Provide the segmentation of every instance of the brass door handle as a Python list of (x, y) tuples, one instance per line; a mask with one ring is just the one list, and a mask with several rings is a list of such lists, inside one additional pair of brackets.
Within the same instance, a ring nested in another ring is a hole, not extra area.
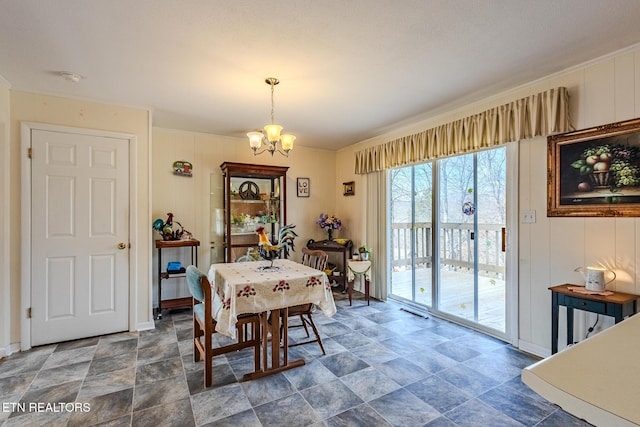
[(120, 242), (117, 247), (121, 250), (126, 249), (127, 246), (126, 243), (122, 242)]
[(506, 252), (506, 228), (502, 227), (504, 228), (501, 228), (501, 248), (502, 252)]

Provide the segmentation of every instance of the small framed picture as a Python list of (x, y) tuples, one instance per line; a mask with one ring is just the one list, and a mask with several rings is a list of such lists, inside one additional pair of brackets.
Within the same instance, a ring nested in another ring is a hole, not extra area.
[(173, 164), (173, 170), (175, 175), (183, 176), (192, 177), (192, 173), (193, 167), (191, 163), (186, 161), (175, 161)]
[(355, 188), (355, 184), (354, 180), (349, 182), (344, 182), (343, 185), (343, 194), (344, 196), (348, 196), (355, 195), (355, 191), (354, 186)]
[(310, 195), (310, 179), (308, 178), (297, 178), (297, 196), (300, 197), (309, 197)]

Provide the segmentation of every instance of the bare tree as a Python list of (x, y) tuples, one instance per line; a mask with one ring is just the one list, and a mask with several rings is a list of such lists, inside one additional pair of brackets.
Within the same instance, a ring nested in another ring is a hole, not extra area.
[[(478, 153), (478, 172), (479, 194), (482, 194), (482, 206), (483, 216), (486, 222), (497, 224), (504, 224), (506, 220), (506, 176), (505, 172), (506, 156), (506, 148), (498, 148), (496, 149), (486, 150)], [(484, 199), (484, 195), (492, 199), (492, 203)]]

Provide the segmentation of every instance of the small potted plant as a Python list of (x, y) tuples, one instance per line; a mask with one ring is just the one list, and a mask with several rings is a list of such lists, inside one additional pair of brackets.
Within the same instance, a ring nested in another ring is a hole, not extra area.
[(365, 261), (368, 260), (371, 252), (372, 251), (371, 248), (366, 245), (362, 244), (358, 249), (360, 259)]

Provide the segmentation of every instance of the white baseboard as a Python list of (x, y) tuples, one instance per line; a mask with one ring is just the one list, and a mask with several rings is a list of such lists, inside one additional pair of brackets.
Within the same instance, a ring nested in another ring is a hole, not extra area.
[(0, 348), (0, 358), (8, 356), (16, 352), (20, 352), (20, 344), (18, 343), (13, 343), (4, 348)]
[[(14, 353), (21, 351), (21, 347), (20, 343), (14, 343), (4, 347), (0, 347), (0, 358), (3, 358), (9, 356)], [(147, 330), (151, 330), (155, 329), (155, 324), (153, 320), (149, 322), (143, 322), (138, 324), (136, 330), (139, 331)]]
[(551, 355), (550, 349), (531, 343), (519, 339), (518, 344), (518, 348), (523, 351), (543, 358), (547, 357)]
[(136, 329), (138, 331), (150, 330), (155, 329), (155, 324), (153, 320), (149, 322), (142, 322), (137, 324)]

